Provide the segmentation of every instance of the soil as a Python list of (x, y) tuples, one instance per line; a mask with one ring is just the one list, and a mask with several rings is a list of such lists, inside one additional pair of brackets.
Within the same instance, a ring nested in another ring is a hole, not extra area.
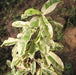
[[(62, 0), (63, 2), (63, 3), (58, 5), (55, 11), (54, 11), (50, 14), (48, 15), (52, 17), (52, 19), (56, 21), (61, 23), (64, 27), (62, 33), (63, 33), (65, 37), (64, 40), (65, 38), (65, 43), (63, 43), (64, 47), (64, 48), (61, 52), (57, 53), (59, 52), (56, 53), (60, 56), (66, 66), (65, 62), (66, 63), (69, 64), (69, 62), (72, 66), (73, 73), (67, 74), (66, 71), (66, 67), (64, 72), (63, 75), (75, 75), (76, 73), (76, 65), (75, 67), (76, 63), (76, 7), (75, 9), (76, 5), (76, 1), (72, 0)], [(16, 37), (17, 33), (18, 33), (18, 29), (14, 29), (11, 25), (14, 19), (19, 20), (20, 20), (20, 15), (28, 8), (34, 7), (35, 8), (40, 10), (42, 6), (47, 0), (23, 0), (22, 2), (18, 3), (17, 2), (14, 4), (15, 3), (11, 4), (10, 3), (10, 7), (13, 9), (11, 13), (8, 10), (9, 6), (5, 9), (5, 14), (3, 11), (4, 7), (0, 12), (0, 21), (1, 19), (0, 26), (0, 43), (1, 45), (3, 41), (9, 37)], [(0, 73), (1, 71), (0, 75), (4, 75), (5, 70), (6, 71), (8, 71), (11, 70), (7, 67), (6, 62), (7, 59), (12, 60), (11, 52), (12, 46), (8, 47), (6, 47), (0, 48), (0, 67), (1, 65)], [(72, 11), (74, 12), (71, 12)]]
[[(64, 32), (65, 38), (64, 48), (62, 52), (59, 54), (58, 55), (60, 56), (64, 63), (67, 62), (65, 63), (70, 63), (72, 65), (72, 69), (74, 73), (69, 75), (75, 75), (76, 73), (76, 66), (75, 68), (76, 62), (76, 27), (68, 27), (70, 28), (66, 28)], [(64, 75), (67, 75), (65, 72)], [(65, 70), (66, 72), (66, 69)]]

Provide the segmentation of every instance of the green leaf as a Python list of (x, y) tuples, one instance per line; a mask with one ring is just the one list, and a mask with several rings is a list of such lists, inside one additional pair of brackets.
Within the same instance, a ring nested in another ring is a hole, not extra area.
[(48, 58), (52, 64), (54, 68), (60, 71), (63, 71), (64, 69), (64, 65), (62, 61), (55, 53), (51, 52), (48, 53)]
[(12, 26), (15, 27), (29, 27), (30, 23), (30, 22), (18, 21), (16, 21), (12, 23)]
[(18, 41), (18, 39), (12, 38), (8, 38), (8, 40), (5, 40), (1, 46), (2, 48), (3, 45), (8, 46), (16, 44)]
[(34, 74), (36, 71), (36, 63), (37, 62), (33, 61), (31, 67), (31, 71), (32, 75), (34, 75)]
[(41, 13), (42, 11), (43, 15), (46, 15), (52, 12), (56, 7), (59, 2), (58, 1), (60, 0), (48, 0), (43, 6), (41, 10)]
[(41, 12), (38, 10), (31, 8), (29, 9), (28, 9), (23, 13), (25, 14), (22, 14), (21, 18), (23, 19), (29, 17), (30, 16), (37, 15), (41, 15)]

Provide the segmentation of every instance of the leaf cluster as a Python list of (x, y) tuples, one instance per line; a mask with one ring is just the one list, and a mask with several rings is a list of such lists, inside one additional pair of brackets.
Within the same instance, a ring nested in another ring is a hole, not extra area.
[[(58, 43), (53, 41), (53, 29), (51, 24), (50, 24), (45, 16), (46, 15), (53, 11), (59, 2), (56, 2), (58, 1), (52, 3), (51, 0), (48, 0), (43, 6), (41, 10), (41, 11), (31, 8), (26, 10), (21, 16), (22, 19), (29, 18), (27, 17), (34, 16), (31, 20), (25, 22), (23, 21), (16, 21), (12, 23), (12, 25), (13, 27), (22, 28), (22, 30), (17, 36), (17, 38), (8, 38), (8, 40), (5, 40), (1, 46), (5, 45), (6, 46), (14, 45), (13, 49), (12, 50), (12, 58), (13, 56), (12, 62), (8, 60), (7, 62), (8, 66), (12, 68), (11, 72), (8, 72), (7, 75), (26, 75), (30, 74), (35, 75), (62, 75), (62, 71), (64, 70), (64, 66), (62, 60), (52, 51), (58, 49), (64, 47)], [(63, 26), (59, 24), (61, 28)], [(56, 22), (55, 22), (56, 24), (58, 23)], [(49, 3), (50, 1), (50, 5)]]

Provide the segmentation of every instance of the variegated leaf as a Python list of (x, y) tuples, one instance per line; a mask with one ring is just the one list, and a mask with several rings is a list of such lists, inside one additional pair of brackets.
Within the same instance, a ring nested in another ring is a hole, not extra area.
[(33, 27), (38, 27), (39, 25), (39, 21), (38, 17), (33, 17), (30, 21), (30, 25)]
[(25, 14), (22, 14), (21, 18), (23, 19), (29, 17), (30, 16), (37, 15), (41, 15), (41, 12), (38, 10), (31, 8), (29, 9), (28, 9), (23, 13)]
[(42, 46), (39, 41), (38, 44), (37, 44), (39, 48), (40, 51), (44, 51), (43, 50)]
[(11, 66), (11, 61), (9, 60), (7, 60), (7, 64), (10, 68)]
[(45, 68), (46, 69), (42, 69), (44, 74), (47, 75), (57, 75), (55, 72)]
[(55, 53), (51, 52), (48, 53), (48, 58), (54, 67), (55, 68), (60, 71), (63, 71), (64, 69), (64, 65), (62, 61)]
[(22, 70), (23, 71), (20, 70), (16, 72), (16, 75), (23, 75), (24, 71)]
[(34, 75), (36, 71), (36, 63), (37, 62), (33, 61), (31, 67), (31, 73)]
[[(22, 74), (27, 75), (30, 71), (32, 75), (34, 75), (36, 73), (38, 75), (58, 75), (56, 74), (60, 75), (63, 70), (64, 70), (64, 66), (62, 61), (61, 60), (57, 55), (52, 52), (50, 52), (51, 48), (50, 49), (51, 45), (54, 50), (56, 46), (57, 47), (62, 47), (61, 45), (53, 41), (53, 30), (52, 26), (48, 21), (44, 15), (46, 15), (53, 11), (56, 7), (59, 2), (57, 1), (59, 0), (48, 0), (43, 6), (41, 10), (41, 12), (38, 10), (32, 8), (28, 9), (23, 13), (21, 17), (22, 19), (27, 18), (30, 16), (36, 15), (35, 16), (37, 17), (33, 17), (30, 21), (23, 22), (25, 21), (16, 21), (12, 23), (12, 26), (15, 27), (21, 27), (22, 29), (22, 31), (17, 35), (17, 39), (11, 38), (10, 37), (7, 41), (6, 39), (2, 45), (3, 47), (3, 45), (7, 46), (11, 45), (16, 44), (12, 50), (12, 54), (13, 60), (12, 58), (12, 63), (9, 61), (7, 61), (7, 63), (10, 67), (11, 65), (12, 71), (8, 74), (15, 75), (24, 75)], [(34, 58), (36, 51), (39, 51), (40, 50), (41, 59), (34, 59)], [(63, 26), (56, 22), (52, 22), (55, 24), (57, 24), (56, 27), (57, 25), (62, 27)], [(38, 62), (40, 67), (37, 70), (37, 64)], [(26, 59), (28, 60), (25, 60)]]
[(16, 21), (12, 23), (12, 26), (15, 27), (29, 27), (30, 23), (31, 22), (26, 21), (28, 22), (20, 21)]
[(63, 45), (53, 41), (54, 40), (50, 40), (50, 50), (52, 51), (56, 50), (60, 50), (63, 49)]
[(33, 36), (34, 31), (28, 30), (27, 29), (27, 33), (26, 31), (21, 38), (21, 42), (20, 40), (18, 44), (17, 42), (18, 48), (17, 46), (18, 49), (17, 50), (21, 51), (20, 54), (22, 54), (20, 55), (25, 54), (26, 46), (29, 41), (30, 41), (32, 34)]
[(25, 42), (22, 40), (20, 40), (17, 44), (17, 51), (20, 56), (25, 52), (26, 48), (26, 46), (27, 42), (25, 40)]
[(33, 54), (35, 51), (35, 46), (36, 46), (34, 42), (33, 40), (31, 46), (29, 50), (30, 54)]
[(33, 40), (30, 45), (29, 47), (28, 45), (28, 50), (26, 50), (30, 53), (28, 53), (31, 59), (34, 57), (34, 54), (36, 50), (35, 48), (36, 46)]
[(44, 24), (46, 32), (48, 36), (49, 38), (50, 36), (50, 40), (53, 36), (53, 30), (52, 26), (48, 21), (45, 16), (42, 16), (42, 20)]
[(54, 21), (50, 21), (53, 23), (57, 26), (59, 26), (63, 28), (63, 25), (58, 22)]
[(13, 58), (11, 65), (11, 68), (14, 68), (14, 66), (18, 65), (21, 60), (19, 59), (21, 58), (15, 57), (17, 58)]
[(22, 33), (18, 33), (20, 34), (17, 34), (17, 38), (21, 38), (23, 34)]
[(50, 65), (51, 63), (47, 56), (45, 54), (45, 60), (50, 67)]
[(12, 51), (12, 55), (14, 58), (17, 57), (21, 57), (21, 55), (25, 53), (26, 47), (27, 42), (22, 41), (24, 40), (19, 40), (19, 42), (17, 42), (17, 44), (13, 47)]
[(42, 14), (45, 15), (46, 15), (52, 12), (56, 7), (59, 2), (53, 4)]
[(52, 12), (56, 7), (59, 2), (58, 1), (60, 0), (48, 0), (43, 6), (41, 10), (41, 13), (42, 11), (43, 15), (46, 15)]
[(12, 56), (13, 58), (18, 57), (18, 54), (17, 45), (15, 45), (12, 50)]
[(6, 45), (4, 46), (8, 46), (16, 44), (19, 40), (14, 38), (8, 38), (8, 40), (5, 40), (1, 46)]
[(37, 75), (42, 75), (42, 70), (40, 68), (37, 73)]

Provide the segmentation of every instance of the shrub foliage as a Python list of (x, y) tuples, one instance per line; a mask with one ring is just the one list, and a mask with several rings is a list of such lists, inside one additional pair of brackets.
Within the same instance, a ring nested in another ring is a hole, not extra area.
[[(12, 57), (13, 57), (12, 61), (7, 61), (8, 66), (12, 69), (11, 72), (8, 72), (7, 75), (62, 75), (62, 71), (64, 70), (64, 66), (62, 61), (61, 60), (53, 51), (54, 50), (61, 49), (63, 46), (60, 44), (54, 41), (53, 40), (53, 29), (51, 24), (50, 24), (45, 16), (46, 15), (52, 12), (56, 7), (59, 2), (57, 1), (59, 0), (48, 0), (43, 6), (41, 10), (42, 11), (37, 10), (32, 8), (25, 10), (24, 14), (21, 15), (22, 20), (23, 19), (27, 18), (31, 16), (32, 18), (31, 20), (24, 22), (26, 21), (16, 21), (12, 23), (12, 26), (15, 27), (19, 28), (20, 27), (22, 28), (21, 32), (17, 35), (17, 38), (13, 38), (9, 37), (7, 41), (6, 39), (1, 46), (5, 45), (6, 46), (14, 45), (13, 49), (12, 50)], [(61, 27), (62, 29), (62, 25), (56, 22), (52, 21), (54, 23), (58, 25), (58, 27)]]

